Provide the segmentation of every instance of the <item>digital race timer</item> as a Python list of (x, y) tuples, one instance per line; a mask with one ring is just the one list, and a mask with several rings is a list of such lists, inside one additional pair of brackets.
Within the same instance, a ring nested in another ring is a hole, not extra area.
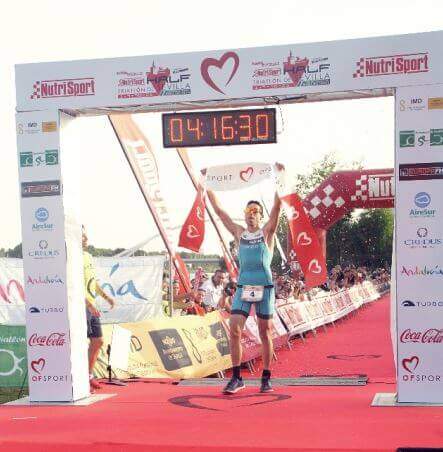
[(162, 114), (163, 144), (164, 148), (177, 147), (209, 146), (226, 145), (276, 143), (276, 111), (273, 107), (268, 109), (253, 109), (182, 113)]

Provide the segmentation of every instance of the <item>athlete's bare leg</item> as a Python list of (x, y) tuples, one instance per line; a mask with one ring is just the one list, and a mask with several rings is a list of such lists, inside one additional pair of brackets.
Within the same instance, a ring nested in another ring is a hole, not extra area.
[(264, 319), (257, 317), (257, 320), (260, 338), (262, 343), (262, 353), (263, 369), (270, 369), (271, 362), (273, 355), (273, 346), (271, 330), (272, 324), (272, 319)]
[(230, 344), (232, 363), (233, 367), (240, 366), (241, 362), (242, 353), (241, 342), (241, 337), (244, 326), (247, 318), (242, 315), (238, 314), (232, 314), (230, 318)]

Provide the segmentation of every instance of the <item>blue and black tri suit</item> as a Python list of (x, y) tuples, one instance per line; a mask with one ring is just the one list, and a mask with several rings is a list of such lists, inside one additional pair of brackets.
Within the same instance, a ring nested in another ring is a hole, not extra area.
[[(246, 230), (241, 234), (239, 246), (239, 257), (240, 271), (237, 290), (232, 305), (231, 314), (239, 314), (248, 317), (251, 309), (251, 305), (254, 304), (257, 317), (265, 319), (272, 319), (274, 311), (275, 299), (275, 293), (272, 279), (271, 266), (272, 256), (264, 238), (263, 230), (261, 229), (253, 233)], [(264, 286), (264, 291), (262, 301), (252, 303), (241, 299), (243, 289), (243, 285)]]

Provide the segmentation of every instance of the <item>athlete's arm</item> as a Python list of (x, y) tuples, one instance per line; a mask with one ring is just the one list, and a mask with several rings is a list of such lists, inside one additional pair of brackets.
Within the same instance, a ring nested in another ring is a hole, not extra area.
[(234, 236), (237, 241), (239, 238), (244, 229), (243, 227), (233, 222), (229, 215), (222, 209), (215, 195), (211, 190), (207, 190), (207, 195), (213, 207), (215, 212), (219, 217), (223, 224), (230, 233)]
[(101, 296), (101, 297), (107, 301), (111, 308), (111, 309), (114, 308), (115, 304), (115, 300), (107, 294), (104, 291), (98, 283), (96, 283), (96, 293)]
[(269, 219), (263, 228), (263, 232), (269, 247), (273, 244), (274, 235), (278, 226), (279, 217), (281, 208), (281, 204), (280, 197), (276, 191), (274, 199), (274, 204), (270, 213)]

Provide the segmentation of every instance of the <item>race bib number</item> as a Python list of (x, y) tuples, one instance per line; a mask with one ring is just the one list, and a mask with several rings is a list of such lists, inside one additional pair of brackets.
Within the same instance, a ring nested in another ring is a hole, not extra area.
[(244, 285), (242, 289), (242, 293), (241, 298), (242, 301), (254, 303), (255, 302), (259, 302), (263, 300), (264, 288), (264, 286), (258, 286)]

